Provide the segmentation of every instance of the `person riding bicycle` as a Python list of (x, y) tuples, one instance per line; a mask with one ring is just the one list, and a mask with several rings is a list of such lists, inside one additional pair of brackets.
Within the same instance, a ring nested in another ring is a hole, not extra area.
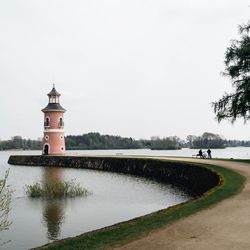
[(202, 149), (200, 149), (197, 155), (198, 156), (201, 158), (203, 158), (203, 154)]

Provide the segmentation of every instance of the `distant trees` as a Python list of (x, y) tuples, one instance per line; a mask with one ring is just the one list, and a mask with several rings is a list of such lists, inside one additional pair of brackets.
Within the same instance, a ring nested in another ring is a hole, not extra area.
[(180, 149), (180, 140), (177, 136), (167, 137), (161, 139), (158, 137), (152, 137), (151, 140), (136, 140), (132, 138), (126, 138), (118, 136), (105, 135), (101, 135), (98, 133), (87, 133), (89, 134), (77, 135), (78, 136), (71, 135), (66, 137), (65, 140), (67, 149), (71, 150), (74, 149), (132, 149), (145, 148), (156, 149), (160, 149), (158, 150), (164, 149), (168, 150), (169, 149)]
[[(186, 141), (182, 140), (176, 136), (172, 136), (160, 138), (161, 137), (155, 136), (151, 137), (151, 139), (142, 139), (136, 140), (130, 137), (126, 137), (107, 135), (101, 135), (100, 133), (92, 132), (87, 134), (79, 135), (70, 135), (65, 137), (66, 146), (67, 150), (77, 150), (100, 149), (141, 149), (143, 148), (155, 150), (175, 150), (180, 149), (184, 147), (197, 148), (220, 148), (242, 146), (246, 147), (250, 147), (250, 141), (238, 140), (226, 140), (221, 136), (217, 134), (206, 132), (200, 136), (192, 135), (188, 135)], [(21, 150), (42, 150), (42, 142), (40, 139), (36, 140), (24, 139), (20, 136), (15, 136), (10, 140), (0, 141), (0, 150), (10, 150), (14, 149)]]
[(238, 146), (245, 147), (250, 147), (250, 141), (238, 140), (226, 140), (225, 142), (225, 146), (228, 147), (240, 147)]
[(246, 122), (250, 117), (250, 39), (249, 35), (250, 27), (250, 21), (245, 25), (239, 26), (239, 31), (241, 35), (240, 40), (233, 40), (230, 47), (227, 48), (225, 55), (225, 65), (226, 67), (223, 75), (227, 76), (231, 79), (234, 89), (234, 93), (227, 93), (220, 99), (216, 102), (213, 103), (214, 108), (218, 121), (220, 121), (223, 119), (229, 119), (233, 122), (239, 117), (243, 117)]
[(0, 141), (0, 150), (9, 150), (13, 149), (32, 150), (37, 150), (41, 149), (41, 144), (42, 146), (41, 140), (38, 140), (24, 139), (20, 136), (15, 136), (11, 138), (11, 140)]
[(149, 147), (153, 150), (174, 150), (181, 149), (180, 141), (182, 140), (176, 136), (172, 136), (170, 137), (166, 137), (162, 139), (158, 138), (156, 138), (153, 140), (151, 140), (151, 147)]
[(191, 148), (225, 148), (225, 139), (223, 139), (220, 135), (207, 132), (206, 132), (201, 135), (202, 136), (197, 136), (191, 135), (187, 136), (187, 138), (188, 146)]
[(105, 135), (101, 135), (98, 133), (87, 133), (89, 134), (77, 135), (70, 135), (65, 138), (65, 141), (67, 149), (71, 150), (76, 149), (82, 149), (80, 150), (89, 149), (130, 149), (141, 148), (142, 146), (139, 142), (130, 137), (131, 138), (125, 138), (118, 136)]

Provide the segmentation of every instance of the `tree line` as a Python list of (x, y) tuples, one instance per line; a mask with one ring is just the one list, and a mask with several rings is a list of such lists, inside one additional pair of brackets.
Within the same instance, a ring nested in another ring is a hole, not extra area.
[(40, 150), (42, 146), (42, 141), (38, 139), (39, 140), (24, 139), (20, 136), (14, 136), (9, 140), (5, 140), (1, 141), (0, 139), (0, 150), (9, 150), (13, 149), (18, 150)]
[[(130, 137), (125, 137), (109, 135), (102, 135), (99, 133), (95, 133), (91, 132), (86, 134), (80, 135), (69, 135), (65, 137), (65, 141), (67, 150), (78, 150), (101, 149), (138, 149), (147, 148), (153, 150), (177, 150), (185, 147), (198, 149), (211, 148), (216, 148), (235, 147), (239, 146), (250, 147), (250, 141), (240, 140), (227, 140), (222, 136), (217, 134), (206, 132), (199, 136), (195, 135), (188, 135), (186, 140), (181, 140), (179, 137), (175, 136), (164, 137), (162, 138), (154, 136), (149, 139), (142, 139), (136, 140)], [(15, 136), (8, 140), (0, 140), (0, 150), (41, 150), (42, 146), (42, 142), (41, 139), (34, 140), (28, 139), (24, 139), (20, 136)]]
[(176, 136), (166, 137), (161, 139), (158, 137), (154, 137), (149, 140), (142, 139), (136, 140), (130, 137), (129, 138), (125, 137), (108, 135), (102, 135), (99, 133), (90, 133), (81, 135), (74, 136), (76, 135), (70, 135), (65, 138), (66, 148), (69, 150), (73, 150), (96, 149), (138, 149), (142, 148), (157, 149), (181, 149), (180, 143), (180, 139)]
[(207, 132), (206, 132), (201, 135), (202, 136), (188, 135), (187, 138), (187, 147), (192, 148), (198, 149), (207, 148), (224, 148), (227, 146), (231, 146), (230, 143), (228, 143), (226, 139), (225, 139), (221, 136), (220, 135)]

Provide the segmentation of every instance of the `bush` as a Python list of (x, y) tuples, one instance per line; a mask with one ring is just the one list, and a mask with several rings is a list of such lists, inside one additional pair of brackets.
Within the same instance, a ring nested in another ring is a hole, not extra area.
[(8, 185), (6, 185), (7, 178), (9, 174), (9, 170), (7, 170), (3, 179), (0, 179), (0, 232), (8, 229), (11, 223), (8, 219), (8, 215), (11, 209), (10, 205), (11, 201), (12, 192), (13, 194), (14, 190)]
[(70, 181), (59, 181), (49, 182), (41, 183), (43, 182), (38, 182), (32, 185), (26, 185), (25, 187), (25, 191), (28, 196), (34, 198), (38, 197), (57, 198), (61, 198), (83, 196), (90, 194), (89, 192), (78, 183), (74, 183), (73, 179)]

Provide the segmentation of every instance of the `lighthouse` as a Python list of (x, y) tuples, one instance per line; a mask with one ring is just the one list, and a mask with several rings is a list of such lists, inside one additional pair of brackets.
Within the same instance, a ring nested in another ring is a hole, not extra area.
[(51, 91), (47, 94), (49, 98), (49, 102), (48, 104), (42, 111), (44, 114), (44, 126), (43, 149), (42, 154), (45, 155), (61, 155), (65, 154), (65, 150), (64, 127), (64, 113), (67, 111), (60, 105), (59, 100), (60, 94), (56, 91), (55, 86), (54, 84), (53, 87)]

